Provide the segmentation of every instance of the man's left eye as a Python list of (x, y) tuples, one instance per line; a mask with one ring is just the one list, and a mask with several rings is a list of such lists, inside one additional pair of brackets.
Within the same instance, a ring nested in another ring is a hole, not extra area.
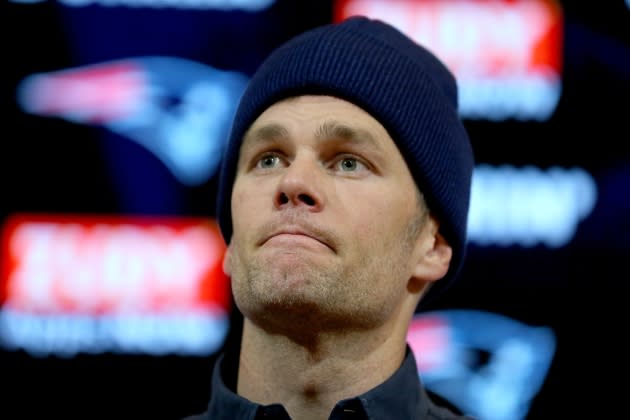
[(358, 159), (350, 157), (347, 157), (340, 159), (337, 164), (340, 170), (346, 172), (351, 172), (359, 170), (363, 165)]

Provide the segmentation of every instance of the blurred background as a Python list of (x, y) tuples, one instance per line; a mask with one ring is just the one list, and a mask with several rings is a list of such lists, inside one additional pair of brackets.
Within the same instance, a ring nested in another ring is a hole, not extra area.
[(1, 3), (3, 64), (2, 91), (3, 117), (0, 282), (0, 373), (3, 384), (0, 418), (138, 418), (175, 419), (204, 410), (209, 398), (211, 365), (222, 348), (237, 347), (241, 318), (232, 308), (227, 280), (220, 269), (224, 245), (214, 220), (217, 170), (235, 107), (248, 79), (272, 49), (303, 30), (359, 13), (388, 21), (439, 55), (459, 79), (461, 115), (469, 131), (476, 157), (469, 224), (470, 246), (461, 279), (446, 296), (418, 308), (408, 339), (419, 360), (419, 375), (438, 399), (481, 420), (553, 419), (594, 412), (599, 419), (624, 409), (623, 389), (612, 384), (611, 378), (623, 379), (626, 353), (621, 341), (625, 330), (630, 249), (630, 170), (628, 118), (630, 91), (630, 5), (622, 0), (583, 2), (541, 0), (485, 1), (393, 0), (300, 1), (278, 0), (8, 0)]

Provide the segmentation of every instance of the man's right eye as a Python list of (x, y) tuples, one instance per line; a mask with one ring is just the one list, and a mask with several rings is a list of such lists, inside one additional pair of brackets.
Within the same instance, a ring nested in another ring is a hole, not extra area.
[(277, 166), (280, 160), (280, 159), (277, 155), (271, 154), (266, 154), (268, 155), (264, 155), (258, 160), (257, 165), (257, 167), (263, 169), (268, 169), (273, 168)]

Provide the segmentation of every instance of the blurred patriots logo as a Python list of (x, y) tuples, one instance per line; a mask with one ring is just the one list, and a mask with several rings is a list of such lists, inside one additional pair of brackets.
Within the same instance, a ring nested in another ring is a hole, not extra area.
[(104, 127), (141, 145), (160, 159), (181, 183), (188, 186), (200, 185), (213, 176), (217, 170), (238, 101), (247, 83), (247, 78), (240, 72), (220, 70), (192, 60), (165, 56), (145, 56), (109, 61), (50, 72), (29, 75), (18, 84), (16, 95), (18, 104), (24, 112), (38, 116), (61, 118), (75, 123)]
[(442, 397), (462, 411), (476, 418), (486, 420), (525, 420), (534, 399), (542, 387), (554, 357), (557, 339), (554, 330), (549, 326), (530, 325), (500, 314), (486, 311), (469, 309), (446, 309), (423, 312), (415, 315), (411, 323), (407, 337), (409, 345), (417, 360), (419, 374), (427, 389)]

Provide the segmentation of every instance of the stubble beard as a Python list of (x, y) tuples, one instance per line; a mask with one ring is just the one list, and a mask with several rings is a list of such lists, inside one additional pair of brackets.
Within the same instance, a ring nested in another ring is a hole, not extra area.
[(272, 262), (256, 258), (245, 264), (234, 264), (232, 278), (233, 290), (236, 304), (244, 316), (262, 328), (274, 333), (289, 333), (307, 330), (332, 330), (348, 322), (347, 308), (344, 310), (344, 302), (349, 291), (339, 267), (331, 266), (324, 267), (307, 262), (291, 267), (284, 265), (276, 265)]
[(406, 281), (402, 281), (415, 238), (418, 233), (419, 225), (417, 219), (408, 225), (401, 238), (392, 248), (383, 247), (381, 253), (375, 252), (365, 254), (373, 257), (363, 257), (350, 266), (326, 265), (307, 260), (290, 267), (260, 258), (249, 259), (236, 252), (232, 267), (232, 282), (236, 304), (246, 318), (271, 333), (297, 336), (310, 333), (361, 331), (379, 327), (389, 318), (406, 287)]

